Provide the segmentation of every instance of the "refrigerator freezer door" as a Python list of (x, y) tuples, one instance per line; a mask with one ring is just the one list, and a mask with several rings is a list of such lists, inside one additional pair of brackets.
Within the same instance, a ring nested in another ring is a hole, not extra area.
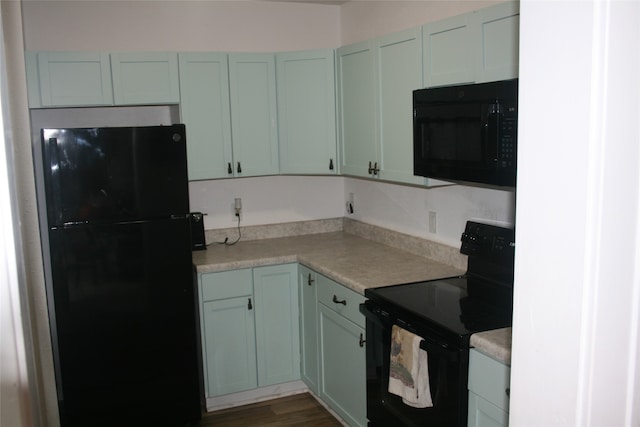
[(43, 129), (41, 133), (48, 223), (50, 227), (71, 223), (128, 221), (134, 219), (146, 219), (161, 218), (179, 214), (187, 215), (189, 210), (186, 157), (186, 141), (184, 125), (167, 126), (70, 129)]
[(180, 425), (200, 419), (201, 399), (198, 354), (199, 348), (195, 292), (192, 274), (189, 219), (134, 222), (114, 225), (100, 224), (50, 229), (52, 280), (48, 282), (49, 314), (53, 335), (54, 357), (62, 426)]

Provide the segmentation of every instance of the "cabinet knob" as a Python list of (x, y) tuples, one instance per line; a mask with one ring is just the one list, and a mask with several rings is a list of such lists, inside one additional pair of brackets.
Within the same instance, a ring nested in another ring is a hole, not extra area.
[(330, 159), (329, 166), (329, 170), (334, 170), (334, 168), (333, 159)]
[(376, 161), (374, 165), (372, 172), (373, 170), (373, 175), (377, 175), (379, 171), (379, 169)]
[(247, 304), (248, 310), (252, 310), (253, 307), (252, 304), (251, 298), (248, 298), (248, 306)]
[(242, 173), (241, 163), (239, 162), (237, 162), (237, 173)]
[(366, 342), (366, 340), (364, 338), (363, 333), (360, 333), (359, 344), (360, 347), (364, 347), (364, 345)]
[(312, 276), (310, 272), (308, 275), (308, 286), (311, 286), (313, 284), (314, 280), (313, 278), (312, 280)]
[(338, 300), (338, 299), (336, 295), (333, 295), (332, 301), (337, 304), (341, 304), (345, 306), (346, 306), (346, 300)]
[(506, 388), (505, 392), (507, 397), (510, 398), (510, 388)]
[(231, 162), (228, 162), (228, 166), (227, 171), (228, 174), (232, 174), (233, 172)]
[(373, 172), (372, 163), (373, 162), (369, 161), (368, 168), (368, 174), (372, 174)]

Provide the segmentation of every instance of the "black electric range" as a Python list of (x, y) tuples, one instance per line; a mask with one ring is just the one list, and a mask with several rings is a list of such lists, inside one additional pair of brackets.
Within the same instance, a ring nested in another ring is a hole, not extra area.
[[(510, 326), (512, 317), (514, 252), (515, 248), (514, 229), (469, 221), (461, 238), (461, 252), (468, 255), (468, 268), (464, 275), (434, 280), (367, 289), (364, 296), (368, 299), (359, 309), (367, 318), (367, 415), (370, 426), (420, 426), (424, 425), (467, 426), (467, 389), (469, 340), (473, 333)], [(388, 393), (389, 360), (391, 329), (394, 323), (422, 337), (421, 348), (427, 351), (431, 389), (434, 400), (433, 407), (418, 409), (405, 405), (399, 397)]]

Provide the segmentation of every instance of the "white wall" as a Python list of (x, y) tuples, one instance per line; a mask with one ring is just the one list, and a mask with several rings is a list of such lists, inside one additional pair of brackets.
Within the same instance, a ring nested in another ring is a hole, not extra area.
[(27, 50), (114, 50), (219, 51), (249, 51), (253, 52), (309, 49), (316, 48), (333, 48), (339, 46), (339, 7), (312, 4), (246, 1), (132, 0), (117, 1), (103, 0), (88, 1), (28, 0), (22, 2), (25, 27), (25, 45)]
[(344, 191), (344, 179), (340, 177), (271, 176), (273, 177), (260, 177), (191, 182), (189, 186), (191, 210), (207, 213), (205, 217), (205, 228), (210, 229), (236, 227), (237, 223), (234, 208), (234, 199), (240, 197), (242, 202), (241, 224), (245, 226), (343, 217), (345, 209), (342, 202)]
[(640, 425), (639, 319), (640, 315), (640, 67), (640, 3), (613, 0), (548, 2), (524, 0), (521, 4), (519, 153), (518, 187), (516, 243), (516, 265), (512, 360), (510, 424), (517, 426), (566, 426), (587, 427)]
[[(351, 193), (354, 197), (354, 214), (348, 217), (365, 222), (434, 241), (459, 248), (461, 235), (467, 220), (481, 220), (512, 225), (515, 213), (515, 192), (508, 190), (496, 190), (459, 185), (437, 186), (426, 188), (416, 187), (346, 178), (344, 202), (348, 201)], [(436, 212), (436, 233), (429, 232), (429, 212)]]
[(436, 21), (505, 1), (503, 0), (431, 1), (382, 0), (378, 1), (350, 1), (341, 6), (341, 27), (342, 35), (341, 44), (345, 45), (388, 34), (421, 25), (430, 22)]

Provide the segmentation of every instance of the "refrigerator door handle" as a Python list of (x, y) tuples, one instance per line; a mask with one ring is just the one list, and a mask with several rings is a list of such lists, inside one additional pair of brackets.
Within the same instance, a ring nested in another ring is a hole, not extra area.
[(58, 175), (60, 172), (60, 167), (58, 147), (58, 142), (56, 137), (50, 137), (46, 146), (45, 160), (48, 156), (50, 168), (46, 172), (46, 174), (51, 176), (51, 181), (52, 185), (51, 191), (48, 195), (50, 199), (48, 202), (49, 210), (49, 221), (53, 220), (57, 224), (61, 221), (62, 217), (51, 218), (52, 215), (61, 211), (60, 207), (61, 193), (60, 179)]

